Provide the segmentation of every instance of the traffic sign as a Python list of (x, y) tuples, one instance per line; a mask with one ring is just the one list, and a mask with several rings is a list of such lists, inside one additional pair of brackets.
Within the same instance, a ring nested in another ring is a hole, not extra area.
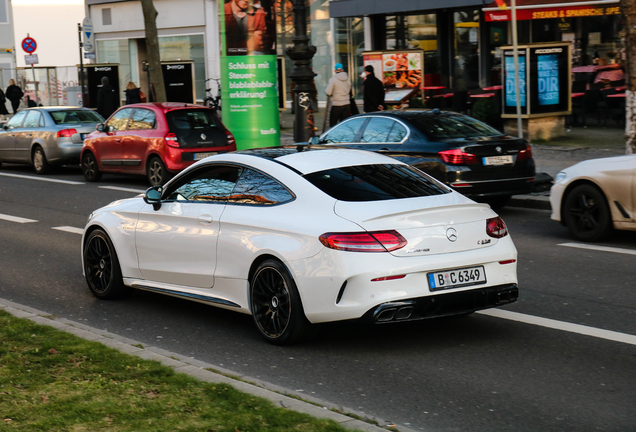
[(94, 52), (94, 35), (92, 22), (90, 17), (85, 17), (82, 24), (83, 43), (84, 53)]
[(37, 54), (31, 54), (23, 56), (25, 57), (25, 64), (33, 65), (39, 63)]
[(21, 45), (23, 50), (29, 54), (31, 54), (36, 51), (37, 47), (37, 44), (35, 40), (31, 37), (27, 36), (28, 37), (24, 38)]

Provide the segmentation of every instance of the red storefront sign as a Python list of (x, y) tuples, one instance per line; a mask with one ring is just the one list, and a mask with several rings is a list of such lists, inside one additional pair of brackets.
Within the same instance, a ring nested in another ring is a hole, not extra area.
[[(590, 5), (591, 6), (552, 7), (542, 7), (523, 9), (517, 8), (517, 20), (547, 19), (558, 18), (564, 18), (587, 17), (593, 16), (616, 15), (620, 14), (620, 6), (618, 4), (609, 7)], [(511, 10), (507, 10), (485, 11), (485, 17), (487, 22), (505, 21), (511, 21)]]

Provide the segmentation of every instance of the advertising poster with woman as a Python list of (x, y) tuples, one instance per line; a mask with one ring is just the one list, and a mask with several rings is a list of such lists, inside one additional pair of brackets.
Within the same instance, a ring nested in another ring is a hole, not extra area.
[(222, 34), (221, 83), (223, 106), (223, 121), (225, 125), (236, 138), (238, 149), (280, 145), (280, 132), (277, 83), (277, 62), (275, 42), (275, 18), (272, 0), (228, 0), (222, 6), (220, 15)]

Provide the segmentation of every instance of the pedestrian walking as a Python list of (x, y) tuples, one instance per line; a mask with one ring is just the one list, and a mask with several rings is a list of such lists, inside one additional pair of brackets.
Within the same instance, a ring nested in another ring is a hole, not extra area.
[(332, 106), (329, 114), (330, 120), (329, 118), (330, 128), (350, 116), (350, 99), (351, 85), (347, 73), (343, 70), (343, 66), (340, 62), (335, 65), (335, 73), (329, 81), (326, 90), (326, 94), (331, 100)]
[(386, 106), (384, 100), (385, 96), (385, 92), (383, 84), (375, 75), (373, 66), (366, 65), (363, 72), (360, 76), (364, 79), (363, 88), (363, 99), (364, 103), (363, 108), (366, 113), (385, 110)]
[(139, 88), (132, 82), (128, 82), (128, 83), (124, 92), (126, 97), (126, 105), (140, 103), (145, 102), (146, 97), (143, 93), (140, 88)]
[(24, 94), (22, 90), (16, 83), (14, 79), (9, 79), (9, 85), (5, 93), (7, 100), (8, 98), (11, 102), (13, 114), (16, 114), (22, 98), (23, 98)]
[(109, 80), (105, 75), (101, 80), (102, 85), (99, 89), (97, 93), (97, 111), (103, 118), (107, 119), (119, 106), (118, 98), (112, 85), (109, 82)]
[(6, 97), (4, 92), (1, 88), (0, 91), (0, 117), (1, 115), (3, 119), (4, 117), (4, 116), (9, 114), (9, 113), (6, 107)]

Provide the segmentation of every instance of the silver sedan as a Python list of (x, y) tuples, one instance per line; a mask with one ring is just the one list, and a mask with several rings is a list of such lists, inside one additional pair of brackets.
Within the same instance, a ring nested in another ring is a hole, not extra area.
[(57, 107), (42, 107), (25, 109), (14, 115), (0, 130), (0, 167), (3, 162), (29, 164), (33, 166), (37, 174), (45, 174), (52, 165), (62, 165), (75, 162), (79, 163), (79, 158), (85, 136), (96, 129), (97, 124), (105, 122), (103, 118), (95, 112), (87, 108), (59, 106)]

